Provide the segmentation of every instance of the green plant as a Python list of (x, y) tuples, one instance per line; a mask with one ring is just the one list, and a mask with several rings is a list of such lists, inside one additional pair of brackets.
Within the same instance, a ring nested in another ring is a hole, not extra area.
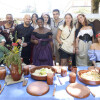
[(19, 48), (17, 46), (19, 45), (16, 43), (12, 43), (13, 48), (11, 49), (13, 50), (9, 51), (6, 55), (5, 53), (2, 59), (4, 63), (5, 65), (6, 63), (6, 65), (9, 69), (10, 65), (12, 66), (15, 65), (19, 66), (18, 67), (18, 71), (20, 75), (21, 73), (21, 65), (22, 63), (21, 58), (19, 54)]
[(9, 52), (9, 50), (4, 46), (0, 45), (0, 60), (3, 56), (3, 54), (5, 54)]

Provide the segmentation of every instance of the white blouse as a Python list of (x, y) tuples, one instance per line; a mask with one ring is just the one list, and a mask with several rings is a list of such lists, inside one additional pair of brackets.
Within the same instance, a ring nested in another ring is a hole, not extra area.
[(93, 30), (92, 29), (88, 29), (86, 30), (80, 30), (80, 32), (79, 32), (77, 37), (82, 36), (84, 36), (84, 34), (89, 34), (92, 38), (93, 34)]
[(46, 24), (48, 25), (44, 25), (44, 27), (50, 30), (51, 30), (51, 29), (50, 25)]
[(65, 51), (66, 52), (73, 53), (73, 45), (74, 39), (75, 27), (73, 27), (71, 31), (69, 29), (67, 25), (64, 27), (62, 24), (60, 27), (59, 25), (59, 29), (63, 32), (61, 32), (61, 37), (60, 38), (63, 43), (61, 47), (61, 49)]

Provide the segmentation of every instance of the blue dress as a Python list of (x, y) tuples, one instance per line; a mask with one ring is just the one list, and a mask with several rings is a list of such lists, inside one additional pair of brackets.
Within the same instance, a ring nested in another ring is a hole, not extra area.
[(93, 61), (100, 61), (100, 50), (88, 50), (88, 55), (90, 60)]
[(39, 66), (44, 65), (48, 65), (52, 66), (53, 64), (52, 53), (52, 49), (50, 43), (51, 40), (52, 42), (52, 39), (49, 39), (49, 35), (52, 35), (52, 33), (50, 32), (44, 34), (40, 34), (36, 32), (33, 32), (33, 35), (31, 37), (32, 39), (37, 40), (38, 40), (38, 44), (36, 45), (34, 45), (33, 52), (33, 65)]

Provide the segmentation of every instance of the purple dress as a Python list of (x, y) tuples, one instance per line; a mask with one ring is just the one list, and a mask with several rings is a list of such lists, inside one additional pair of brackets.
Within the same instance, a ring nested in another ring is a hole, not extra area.
[(100, 61), (100, 50), (88, 50), (88, 55), (91, 61)]
[(50, 32), (44, 34), (40, 34), (36, 32), (33, 32), (33, 36), (32, 34), (31, 38), (34, 39), (38, 40), (39, 43), (38, 44), (34, 46), (33, 53), (33, 65), (39, 66), (44, 65), (48, 65), (52, 66), (53, 64), (52, 53), (52, 49), (50, 43), (51, 40), (52, 42), (52, 39), (49, 39), (49, 35), (52, 35), (52, 33)]

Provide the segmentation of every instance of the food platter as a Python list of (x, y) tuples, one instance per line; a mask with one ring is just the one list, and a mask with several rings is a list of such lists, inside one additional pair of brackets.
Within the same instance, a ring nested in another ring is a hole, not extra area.
[(99, 72), (100, 72), (100, 67), (95, 67), (94, 69), (94, 66), (90, 66), (89, 68), (88, 66), (88, 70), (95, 70)]
[(82, 74), (89, 72), (91, 70), (82, 70), (78, 71), (77, 75), (78, 73), (78, 79), (82, 82), (89, 85), (99, 85), (100, 83), (100, 81), (96, 81), (90, 80), (87, 79), (82, 77)]
[(33, 73), (37, 70), (44, 68), (46, 68), (51, 69), (54, 74), (55, 74), (55, 69), (50, 66), (38, 66), (34, 68), (33, 67), (30, 71), (31, 77), (32, 78), (36, 80), (47, 80), (47, 75), (45, 76), (38, 76), (31, 73)]

